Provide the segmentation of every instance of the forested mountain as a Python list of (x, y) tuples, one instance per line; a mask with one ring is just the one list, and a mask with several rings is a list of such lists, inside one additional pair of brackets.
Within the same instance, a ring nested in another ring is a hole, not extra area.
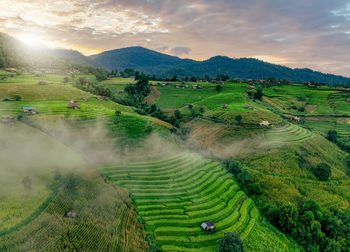
[(196, 63), (193, 60), (181, 59), (177, 57), (164, 54), (141, 47), (127, 47), (129, 48), (115, 49), (117, 50), (106, 51), (96, 55), (89, 56), (89, 58), (100, 64), (105, 68), (110, 70), (117, 69), (118, 71), (123, 70), (126, 68), (132, 68), (139, 71), (152, 74), (163, 74), (168, 71), (174, 67), (184, 63)]
[(176, 75), (179, 77), (188, 77), (193, 76), (202, 77), (206, 75), (214, 77), (218, 74), (223, 74), (228, 75), (232, 78), (261, 79), (273, 77), (277, 79), (285, 79), (293, 81), (314, 81), (328, 83), (343, 83), (350, 84), (350, 78), (329, 74), (325, 74), (308, 69), (294, 69), (261, 61), (256, 59), (250, 58), (233, 59), (225, 56), (217, 56), (204, 61), (198, 61), (186, 59), (182, 59), (140, 47), (129, 47), (105, 52), (88, 57), (95, 61), (108, 70), (116, 69), (120, 71), (126, 68), (132, 68), (139, 71), (163, 77)]

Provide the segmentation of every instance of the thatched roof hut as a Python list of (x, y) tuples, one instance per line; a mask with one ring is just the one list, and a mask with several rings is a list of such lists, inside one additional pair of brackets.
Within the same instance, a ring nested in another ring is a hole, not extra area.
[(270, 123), (267, 121), (263, 121), (258, 124), (262, 127), (266, 127), (270, 126)]
[(41, 80), (37, 82), (39, 83), (37, 84), (42, 85), (48, 85), (48, 82), (44, 80)]
[(97, 100), (102, 101), (108, 101), (108, 97), (104, 96), (99, 96), (101, 97), (97, 97)]
[(72, 218), (76, 218), (77, 217), (77, 213), (74, 211), (69, 211), (66, 215), (67, 217)]
[(68, 107), (71, 109), (79, 109), (80, 107), (80, 103), (78, 101), (74, 100), (73, 100), (69, 102)]

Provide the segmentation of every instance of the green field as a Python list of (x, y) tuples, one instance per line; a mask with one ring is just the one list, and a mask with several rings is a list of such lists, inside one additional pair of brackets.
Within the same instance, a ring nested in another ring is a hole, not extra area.
[[(323, 88), (316, 89), (297, 84), (293, 85), (264, 88), (264, 94), (268, 99), (264, 100), (284, 113), (289, 113), (299, 115), (339, 115), (350, 116), (350, 103), (346, 102), (346, 100), (349, 95), (338, 91), (330, 90)], [(300, 111), (300, 108), (304, 108), (306, 111)]]
[[(249, 235), (255, 228), (260, 226), (258, 211), (251, 200), (240, 190), (230, 174), (223, 169), (219, 163), (203, 159), (196, 155), (190, 154), (179, 154), (169, 158), (151, 161), (103, 167), (102, 171), (103, 175), (116, 184), (129, 190), (138, 214), (146, 225), (146, 231), (154, 236), (157, 245), (165, 251), (217, 251), (217, 239), (222, 238), (225, 232), (239, 232), (243, 240), (252, 247), (257, 244), (256, 238)], [(273, 231), (269, 230), (270, 235), (275, 239), (274, 249), (287, 249), (285, 242), (290, 243), (284, 238), (280, 239)], [(201, 230), (200, 223), (213, 219), (216, 226), (216, 232), (211, 233)]]

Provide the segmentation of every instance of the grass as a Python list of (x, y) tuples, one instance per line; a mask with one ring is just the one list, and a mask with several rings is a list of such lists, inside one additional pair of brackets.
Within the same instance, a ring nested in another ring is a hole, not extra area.
[[(157, 245), (166, 251), (176, 250), (181, 251), (216, 251), (218, 239), (222, 238), (225, 232), (238, 232), (244, 235), (244, 239), (248, 243), (253, 241), (249, 239), (249, 235), (258, 223), (259, 215), (251, 199), (247, 198), (243, 192), (239, 191), (238, 187), (231, 175), (224, 170), (219, 163), (203, 159), (193, 154), (182, 154), (171, 158), (138, 163), (119, 164), (102, 168), (102, 174), (117, 185), (127, 188), (130, 192), (138, 214), (144, 223), (148, 233), (154, 236)], [(216, 225), (216, 232), (211, 235), (200, 228), (201, 223), (212, 219)]]
[[(229, 104), (228, 109), (230, 111), (243, 111), (246, 104), (246, 102), (243, 96), (246, 89), (246, 84), (225, 84), (222, 91), (216, 91), (216, 84), (202, 83), (197, 83), (195, 84), (203, 86), (203, 89), (181, 88), (177, 89), (172, 82), (172, 86), (158, 87), (158, 90), (161, 94), (156, 103), (160, 108), (165, 109), (176, 109), (181, 108), (189, 104), (196, 104), (205, 106), (209, 110), (225, 110), (221, 107), (225, 104)], [(184, 84), (191, 87), (191, 83)]]
[[(339, 115), (350, 116), (350, 104), (346, 102), (347, 94), (340, 91), (329, 90), (325, 88), (321, 89), (316, 89), (297, 84), (292, 85), (264, 88), (264, 94), (268, 99), (264, 100), (284, 113), (289, 113), (297, 115), (310, 115), (314, 116), (321, 115)], [(299, 111), (302, 106), (306, 111)]]

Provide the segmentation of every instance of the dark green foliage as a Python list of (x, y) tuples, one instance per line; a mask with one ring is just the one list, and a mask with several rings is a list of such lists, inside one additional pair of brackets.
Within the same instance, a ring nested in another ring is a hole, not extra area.
[(179, 110), (175, 110), (174, 115), (175, 118), (180, 121), (183, 119), (183, 116)]
[(21, 101), (22, 99), (23, 98), (19, 95), (13, 95), (11, 98), (16, 101)]
[(111, 98), (112, 96), (112, 94), (110, 90), (101, 85), (97, 82), (96, 81), (94, 82), (86, 80), (84, 77), (82, 77), (78, 79), (74, 84), (75, 87), (80, 89), (91, 93), (97, 95), (109, 97)]
[(293, 230), (296, 228), (298, 219), (298, 211), (295, 205), (289, 204), (281, 207), (280, 212), (278, 223), (279, 226), (283, 232), (287, 233), (291, 230)]
[(263, 95), (263, 89), (260, 85), (257, 89), (255, 94), (254, 95), (254, 99), (261, 100), (261, 99)]
[(323, 181), (327, 181), (331, 175), (331, 168), (328, 164), (324, 163), (322, 163), (318, 165), (313, 169), (314, 174), (319, 180)]
[(243, 118), (242, 115), (237, 115), (235, 118), (236, 121), (240, 124)]
[(69, 82), (70, 81), (69, 77), (65, 76), (67, 77), (64, 77), (63, 82), (65, 84)]
[(121, 116), (122, 112), (121, 114), (121, 111), (117, 110), (116, 112), (115, 110), (115, 115), (117, 116)]
[(338, 134), (336, 130), (329, 130), (326, 137), (328, 140), (334, 143), (337, 143)]
[(222, 87), (219, 83), (216, 87), (217, 92), (218, 91), (221, 91), (222, 89)]
[(218, 241), (219, 252), (243, 252), (244, 250), (243, 242), (240, 238), (239, 234), (235, 233), (227, 232), (222, 239)]
[(345, 211), (339, 211), (331, 213), (324, 211), (317, 203), (312, 200), (308, 200), (299, 207), (291, 204), (287, 204), (280, 207), (269, 205), (264, 208), (265, 215), (270, 221), (273, 224), (281, 230), (292, 237), (308, 251), (348, 251), (350, 240), (350, 214), (349, 210)]

